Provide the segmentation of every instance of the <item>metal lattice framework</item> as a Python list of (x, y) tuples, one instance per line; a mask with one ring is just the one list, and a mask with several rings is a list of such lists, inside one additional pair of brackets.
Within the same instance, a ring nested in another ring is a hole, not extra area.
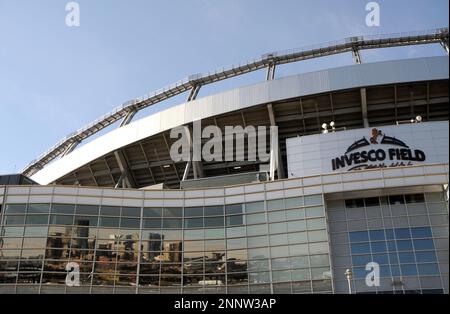
[(31, 162), (22, 172), (25, 175), (31, 176), (57, 157), (61, 157), (69, 153), (80, 143), (96, 133), (122, 119), (120, 126), (128, 124), (136, 113), (140, 110), (158, 103), (185, 92), (190, 91), (188, 101), (195, 99), (201, 86), (213, 83), (266, 68), (268, 81), (274, 78), (275, 68), (278, 65), (296, 62), (304, 60), (351, 52), (357, 63), (361, 63), (361, 57), (359, 51), (370, 49), (388, 48), (412, 45), (419, 45), (440, 43), (448, 53), (449, 49), (449, 32), (447, 27), (433, 30), (385, 35), (351, 37), (343, 40), (302, 48), (264, 54), (258, 59), (242, 64), (220, 69), (212, 73), (192, 75), (169, 86), (139, 98), (126, 102), (112, 111), (79, 130), (68, 135), (39, 157)]

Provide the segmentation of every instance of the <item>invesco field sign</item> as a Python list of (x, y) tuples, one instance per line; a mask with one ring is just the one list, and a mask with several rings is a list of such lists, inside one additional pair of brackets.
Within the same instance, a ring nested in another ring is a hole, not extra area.
[(368, 128), (336, 132), (286, 139), (288, 168), (290, 177), (299, 177), (324, 173), (363, 170), (367, 169), (416, 165), (426, 163), (448, 163), (448, 121), (442, 122), (432, 122), (416, 123)]

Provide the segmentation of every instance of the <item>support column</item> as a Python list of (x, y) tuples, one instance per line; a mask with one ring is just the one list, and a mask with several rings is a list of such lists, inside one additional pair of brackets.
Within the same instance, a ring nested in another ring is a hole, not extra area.
[(119, 128), (120, 127), (122, 127), (130, 123), (134, 116), (137, 112), (138, 111), (134, 110), (129, 112), (125, 115), (125, 116), (120, 124)]
[(77, 147), (80, 142), (78, 141), (76, 141), (69, 145), (69, 146), (60, 156), (60, 158), (62, 158), (70, 153)]
[(187, 102), (189, 102), (196, 99), (197, 96), (201, 87), (201, 85), (197, 85), (193, 86), (191, 90), (187, 99)]
[(270, 64), (267, 69), (266, 78), (266, 80), (273, 80), (275, 76), (275, 71), (276, 67), (275, 63), (270, 63)]
[[(271, 152), (270, 165), (271, 169), (272, 167), (276, 168), (277, 172), (278, 179), (282, 179), (285, 177), (284, 174), (283, 159), (282, 161), (281, 151), (279, 145), (278, 136), (278, 132), (275, 133), (272, 129), (274, 129), (272, 127), (276, 127), (275, 115), (273, 109), (272, 104), (268, 104), (267, 107), (268, 108), (269, 116), (271, 126)], [(272, 171), (271, 173), (271, 177), (273, 175)]]
[(441, 46), (443, 47), (447, 54), (449, 54), (449, 42), (444, 40), (441, 41)]
[(361, 94), (361, 103), (362, 115), (364, 126), (364, 128), (368, 128), (369, 127), (368, 114), (367, 103), (366, 88), (361, 88), (360, 92)]
[(360, 52), (360, 51), (357, 47), (353, 47), (352, 49), (352, 53), (353, 57), (354, 58), (356, 63), (358, 64), (362, 64), (362, 58)]
[(116, 186), (116, 188), (120, 186), (120, 185), (125, 188), (132, 188), (136, 187), (136, 184), (133, 178), (125, 157), (121, 151), (116, 151), (115, 150), (114, 155), (119, 166), (120, 172), (121, 170), (121, 175)]

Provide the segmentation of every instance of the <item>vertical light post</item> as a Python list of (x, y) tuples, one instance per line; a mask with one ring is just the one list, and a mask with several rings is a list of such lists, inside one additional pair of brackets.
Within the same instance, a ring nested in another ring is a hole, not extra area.
[(351, 270), (349, 269), (347, 269), (344, 274), (345, 274), (348, 284), (349, 295), (350, 294), (352, 294), (351, 282), (352, 276), (353, 275)]

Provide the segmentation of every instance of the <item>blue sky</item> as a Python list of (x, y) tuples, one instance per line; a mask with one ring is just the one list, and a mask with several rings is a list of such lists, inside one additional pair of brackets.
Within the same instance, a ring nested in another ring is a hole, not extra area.
[[(448, 26), (448, 0), (380, 0), (381, 27), (367, 27), (365, 23), (365, 0), (166, 0), (151, 1), (137, 0), (79, 0), (81, 27), (67, 27), (65, 6), (68, 0), (0, 0), (0, 174), (17, 172), (63, 137), (113, 109), (124, 102), (165, 86), (191, 74), (205, 72), (258, 57), (267, 52), (299, 47), (361, 35), (429, 29)], [(445, 54), (443, 49), (435, 45), (426, 47), (413, 47), (363, 52), (364, 62)], [(282, 67), (277, 70), (277, 76), (282, 76), (351, 64), (351, 55), (341, 55)], [(248, 84), (264, 79), (264, 73), (254, 73), (238, 79), (203, 88), (198, 97), (239, 85)], [(158, 107), (184, 102), (184, 95)], [(141, 116), (158, 108), (142, 111)]]

